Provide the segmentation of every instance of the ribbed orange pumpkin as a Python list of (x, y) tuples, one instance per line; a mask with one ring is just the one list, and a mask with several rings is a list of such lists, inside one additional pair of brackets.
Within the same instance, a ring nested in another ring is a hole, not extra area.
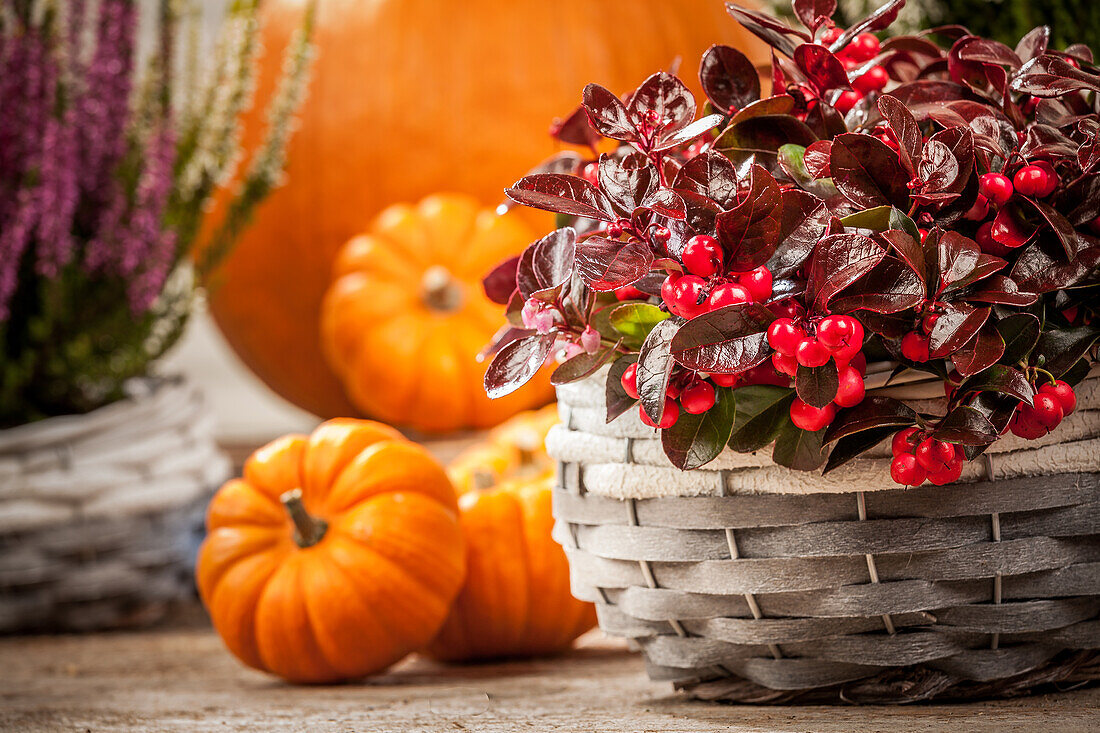
[(367, 421), (338, 419), (320, 425), (310, 436), (287, 435), (256, 451), (246, 462), (243, 479), (226, 482), (212, 501), (207, 517), (208, 535), (201, 548), (197, 568), (198, 587), (215, 627), (231, 652), (248, 665), (294, 682), (319, 683), (355, 678), (380, 671), (430, 640), (439, 628), (463, 580), (465, 561), (454, 491), (444, 471), (423, 448), (406, 440), (390, 427)]
[(568, 564), (562, 548), (550, 537), (554, 521), (551, 512), (552, 476), (530, 480), (508, 481), (495, 488), (470, 490), (459, 498), (462, 529), (467, 541), (467, 578), (446, 622), (426, 651), (430, 656), (447, 662), (550, 654), (567, 649), (576, 638), (596, 624), (594, 605), (577, 600), (571, 596)]
[[(436, 190), (458, 190), (472, 195), (488, 207), (502, 200), (502, 189), (555, 150), (546, 130), (551, 120), (578, 105), (584, 84), (595, 81), (615, 90), (632, 90), (644, 77), (682, 58), (682, 75), (696, 90), (695, 71), (702, 52), (714, 41), (752, 48), (757, 60), (766, 60), (758, 44), (725, 14), (721, 0), (523, 0), (326, 0), (320, 3), (315, 37), (319, 48), (309, 95), (289, 150), (288, 179), (261, 207), (254, 223), (213, 281), (210, 296), (213, 313), (225, 336), (247, 365), (281, 396), (325, 418), (352, 413), (339, 385), (322, 360), (319, 339), (320, 308), (337, 251), (384, 207), (397, 201), (414, 201)], [(244, 121), (244, 149), (254, 149), (264, 133), (264, 102), (271, 98), (281, 69), (280, 51), (301, 22), (303, 0), (264, 0), (262, 42), (266, 49), (257, 83), (257, 104)]]
[(543, 478), (554, 475), (555, 463), (545, 451), (545, 439), (551, 427), (559, 422), (556, 403), (540, 409), (519, 413), (490, 431), (484, 440), (472, 445), (457, 456), (448, 464), (447, 471), (458, 494), (480, 488), (488, 488), (509, 480)]
[(494, 425), (517, 411), (547, 402), (553, 397), (547, 369), (532, 383), (501, 400), (490, 400), (485, 394), (482, 381), (486, 366), (475, 359), (499, 327), (502, 308), (487, 299), (480, 278), (499, 261), (518, 253), (537, 236), (513, 211), (502, 216), (480, 207), (473, 198), (453, 193), (429, 196), (416, 205), (395, 204), (379, 214), (367, 233), (351, 239), (337, 257), (333, 283), (325, 297), (322, 312), (322, 342), (327, 360), (344, 385), (349, 398), (362, 413), (428, 432)]

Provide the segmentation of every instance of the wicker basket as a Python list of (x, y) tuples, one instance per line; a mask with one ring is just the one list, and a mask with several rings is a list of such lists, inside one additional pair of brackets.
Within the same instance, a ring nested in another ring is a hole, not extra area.
[[(559, 486), (555, 492), (556, 537), (569, 555), (574, 594), (597, 605), (602, 629), (634, 640), (645, 654), (650, 675), (702, 699), (743, 702), (840, 701), (889, 702), (1005, 696), (1100, 679), (1100, 381), (1092, 377), (1079, 387), (1079, 408), (1054, 434), (1038, 441), (1000, 440), (984, 459), (968, 465), (960, 483), (946, 487), (891, 488), (886, 448), (823, 477), (773, 465), (768, 451), (746, 455), (727, 451), (703, 469), (681, 473), (665, 459), (657, 436), (631, 412), (605, 425), (602, 375), (558, 389), (563, 422), (548, 437), (548, 449), (559, 462)], [(910, 384), (886, 390), (927, 411), (937, 408), (932, 385)]]
[(0, 632), (103, 629), (140, 625), (158, 620), (170, 602), (193, 593), (192, 567), (201, 533), (203, 511), (212, 491), (229, 473), (228, 460), (218, 452), (213, 439), (213, 418), (196, 389), (179, 379), (134, 381), (129, 398), (84, 415), (53, 418), (0, 432)]

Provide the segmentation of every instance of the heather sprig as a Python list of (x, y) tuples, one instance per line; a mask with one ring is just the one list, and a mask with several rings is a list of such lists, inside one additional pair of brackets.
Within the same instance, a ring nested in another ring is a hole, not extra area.
[(231, 178), (241, 154), (239, 118), (251, 103), (258, 47), (258, 0), (236, 0), (230, 5), (215, 46), (214, 63), (201, 73), (197, 67), (199, 4), (190, 0), (161, 0), (155, 48), (144, 63), (137, 58), (138, 6), (135, 0), (0, 0), (0, 167), (0, 427), (55, 414), (85, 411), (119, 397), (126, 379), (140, 375), (181, 335), (199, 280), (191, 271), (190, 254), (196, 248), (226, 253), (256, 205), (277, 183), (283, 164), (282, 152), (307, 83), (312, 19), (286, 50), (286, 78), (270, 108), (268, 133), (236, 193), (228, 197), (226, 221), (214, 227), (211, 247), (195, 248), (212, 195)]

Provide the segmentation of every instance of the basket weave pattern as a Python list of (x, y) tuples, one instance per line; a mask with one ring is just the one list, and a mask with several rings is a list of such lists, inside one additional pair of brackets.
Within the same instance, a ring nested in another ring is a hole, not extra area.
[[(578, 433), (569, 389), (558, 393), (565, 423), (549, 448), (561, 459), (554, 500), (555, 536), (569, 555), (575, 595), (596, 604), (603, 631), (635, 640), (644, 652), (652, 679), (668, 680), (699, 698), (745, 702), (836, 701), (892, 702), (1018, 694), (1053, 683), (1067, 685), (1100, 676), (1100, 472), (1075, 470), (1049, 475), (980, 480), (951, 486), (822, 493), (738, 493), (750, 468), (694, 471), (689, 495), (637, 498), (596, 495), (585, 486), (587, 462), (560, 445), (596, 444), (602, 436)], [(635, 458), (661, 449), (655, 437), (621, 439), (623, 470), (628, 477)], [(983, 473), (995, 477), (1001, 455), (984, 459)], [(635, 431), (613, 424), (607, 430), (617, 438)], [(713, 483), (708, 495), (700, 495), (699, 480)]]
[(159, 619), (169, 602), (193, 594), (191, 571), (201, 532), (203, 510), (213, 490), (228, 475), (229, 463), (214, 444), (212, 415), (196, 389), (179, 380), (152, 380), (135, 383), (132, 397), (84, 415), (54, 418), (0, 432), (0, 631), (88, 630), (142, 625)]

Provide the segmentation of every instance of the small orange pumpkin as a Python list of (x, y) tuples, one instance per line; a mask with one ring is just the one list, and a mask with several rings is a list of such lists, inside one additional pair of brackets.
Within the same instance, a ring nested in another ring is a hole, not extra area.
[(283, 436), (255, 452), (246, 462), (243, 478), (229, 481), (218, 491), (207, 512), (208, 535), (200, 550), (196, 574), (200, 593), (215, 627), (232, 653), (246, 664), (295, 682), (318, 683), (356, 678), (382, 670), (435, 636), (463, 580), (465, 561), (454, 491), (443, 469), (423, 448), (403, 438), (395, 429), (373, 422), (338, 418), (320, 425), (312, 434)]
[(546, 372), (519, 391), (499, 400), (488, 400), (482, 383), (485, 367), (475, 359), (501, 324), (501, 307), (491, 302), (482, 291), (481, 277), (499, 262), (518, 253), (538, 236), (516, 211), (501, 215), (480, 207), (473, 198), (452, 193), (426, 197), (418, 205), (396, 204), (378, 215), (368, 233), (351, 239), (338, 254), (333, 281), (322, 306), (322, 346), (328, 362), (341, 381), (351, 402), (365, 415), (430, 432), (495, 425), (518, 411), (549, 402), (553, 394)]
[(530, 479), (554, 475), (555, 465), (545, 450), (545, 439), (551, 427), (559, 422), (556, 403), (540, 409), (523, 412), (511, 418), (489, 432), (485, 440), (474, 445), (462, 452), (448, 465), (447, 470), (457, 492), (461, 494), (473, 489), (491, 487), (506, 480), (523, 478)]

